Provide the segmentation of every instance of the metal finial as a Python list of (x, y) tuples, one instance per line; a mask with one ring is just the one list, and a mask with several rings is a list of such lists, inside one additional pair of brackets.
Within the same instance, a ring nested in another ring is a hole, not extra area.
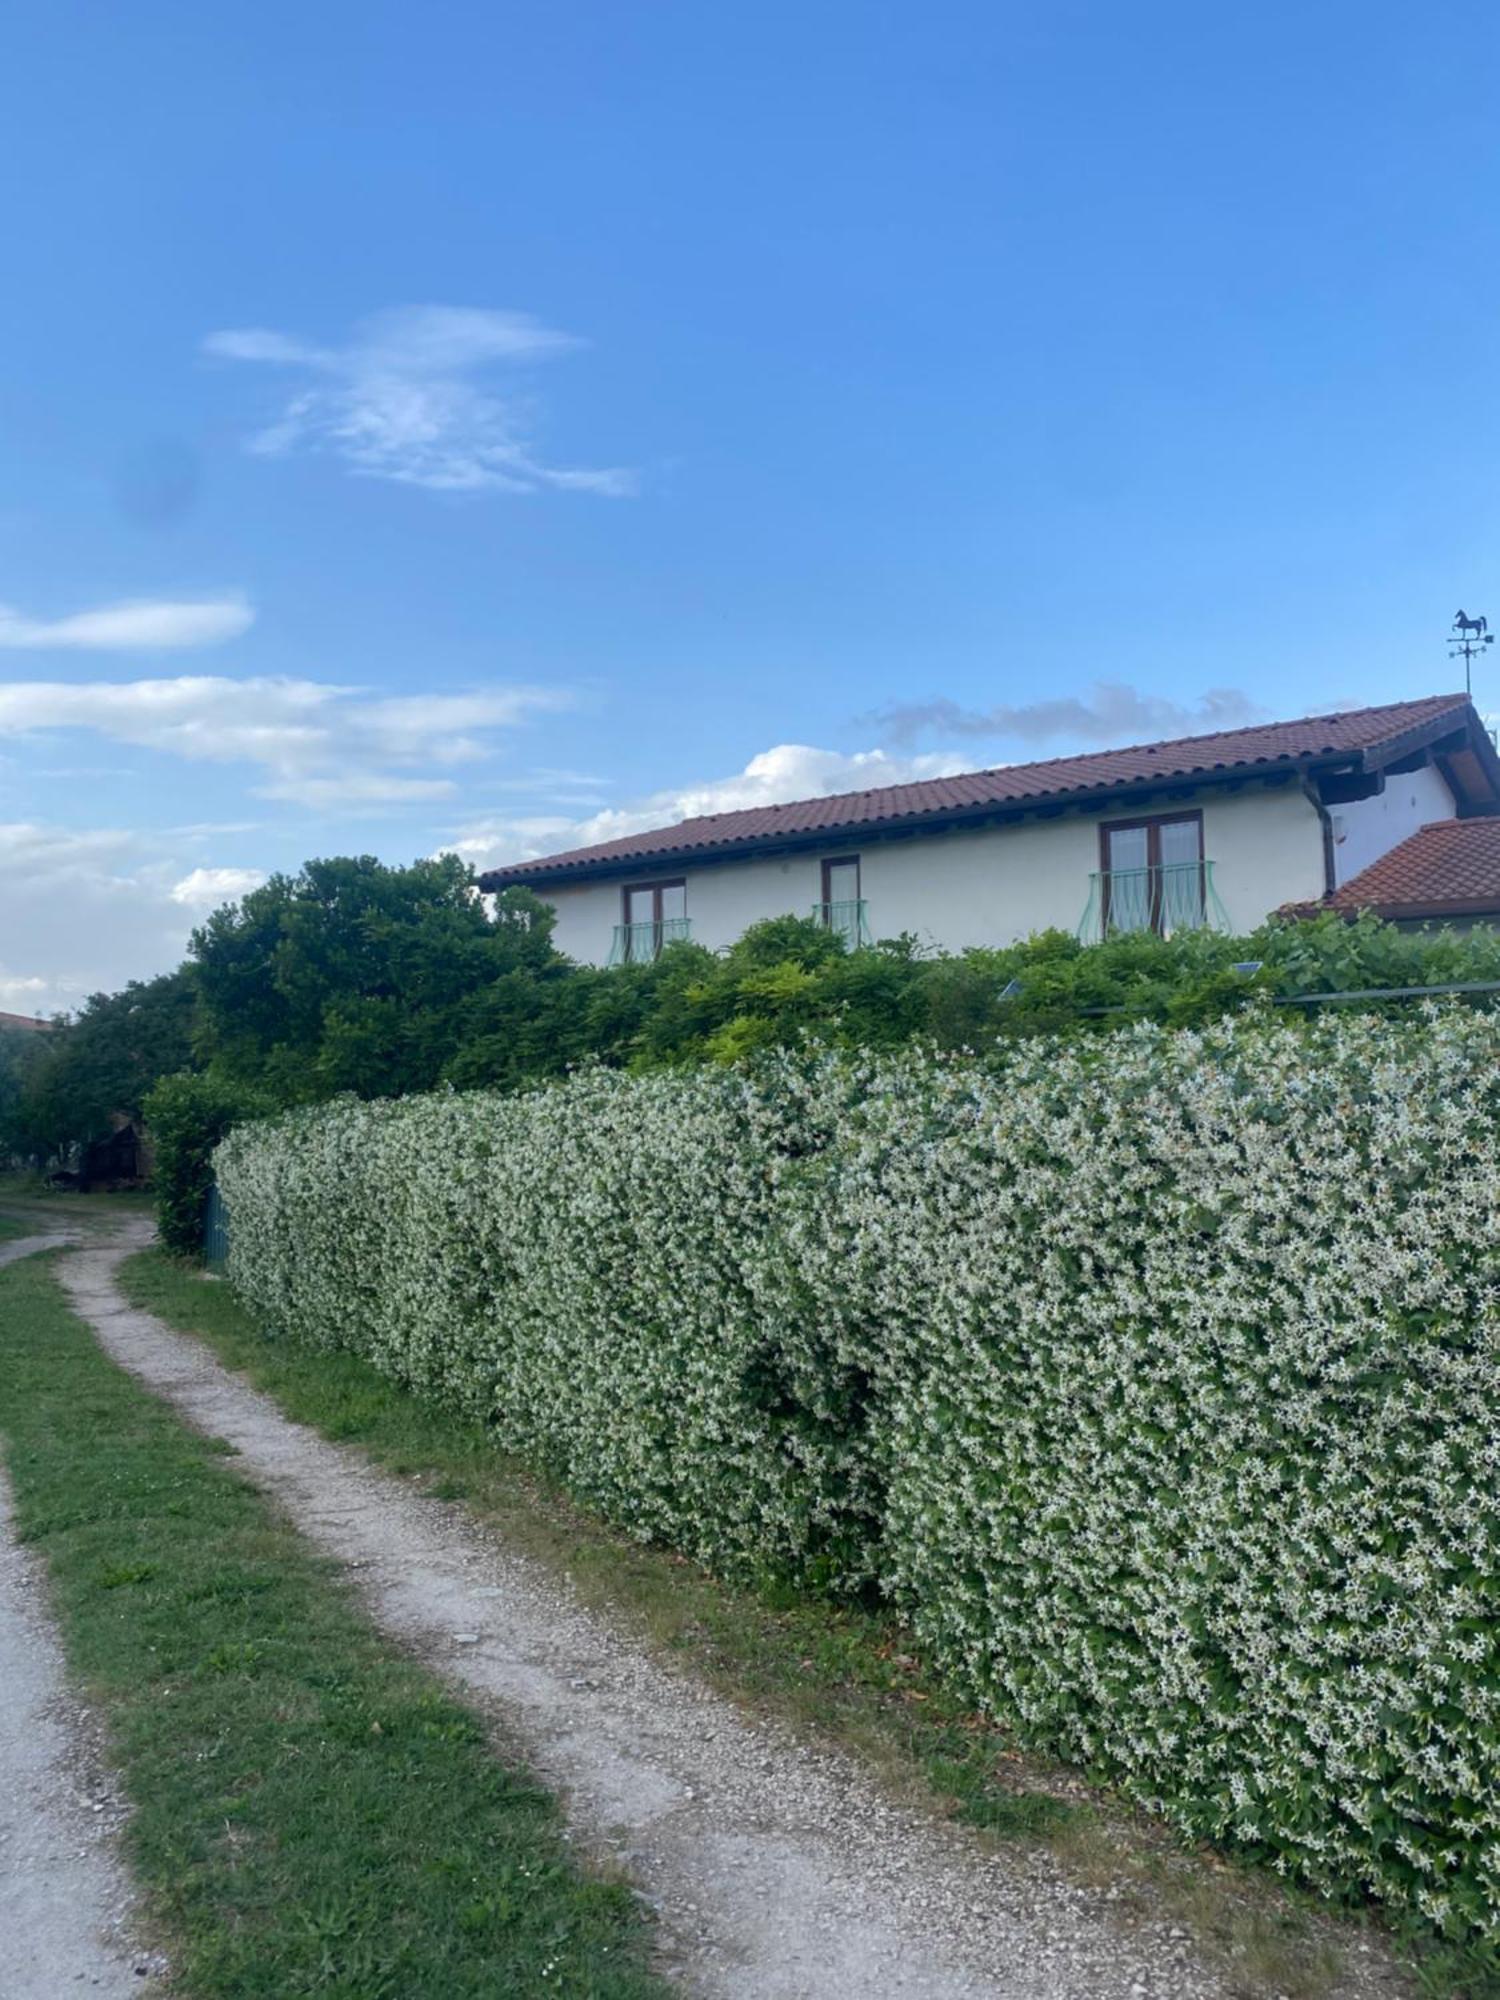
[(1471, 617), (1461, 608), (1456, 614), (1451, 630), (1449, 658), (1463, 657), (1465, 665), (1465, 690), (1472, 698), (1472, 660), (1494, 641), (1494, 635), (1489, 632), (1487, 618), (1483, 616)]

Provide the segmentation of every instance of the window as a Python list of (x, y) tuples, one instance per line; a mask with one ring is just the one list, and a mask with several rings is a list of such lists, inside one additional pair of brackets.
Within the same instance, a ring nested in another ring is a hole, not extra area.
[(622, 892), (622, 924), (618, 927), (612, 963), (647, 962), (656, 959), (664, 945), (689, 937), (685, 881), (681, 878), (669, 881), (626, 886)]
[(822, 864), (822, 900), (815, 913), (824, 927), (839, 933), (851, 949), (865, 941), (864, 906), (861, 898), (860, 861), (858, 856), (825, 859)]
[(1102, 825), (1100, 830), (1104, 933), (1151, 929), (1167, 936), (1177, 930), (1205, 924), (1206, 889), (1201, 811)]

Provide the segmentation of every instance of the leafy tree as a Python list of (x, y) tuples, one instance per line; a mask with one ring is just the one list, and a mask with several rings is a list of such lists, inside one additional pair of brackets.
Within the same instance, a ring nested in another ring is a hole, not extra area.
[(65, 1156), (112, 1131), (120, 1118), (139, 1119), (145, 1097), (159, 1075), (184, 1067), (192, 1060), (191, 1033), (194, 1003), (191, 979), (182, 969), (146, 982), (131, 982), (119, 994), (91, 996), (77, 1015), (58, 1024), (45, 1035), (31, 1034), (19, 1059), (19, 1088), (11, 1115), (10, 1149), (38, 1162)]
[(36, 1164), (39, 1151), (26, 1114), (28, 1087), (31, 1075), (46, 1058), (45, 1036), (35, 1031), (8, 1029), (0, 1023), (0, 1164)]
[(294, 877), (279, 874), (236, 904), (215, 912), (193, 936), (191, 947), (201, 1008), (198, 1044), (201, 1055), (227, 1076), (262, 1086), (279, 1102), (315, 1101), (348, 1090), (367, 1097), (432, 1088), (453, 1052), (463, 1010), (473, 995), (509, 972), (540, 977), (557, 958), (550, 941), (552, 914), (536, 897), (511, 891), (492, 921), (466, 865), (451, 855), (391, 868), (368, 856), (311, 861)]

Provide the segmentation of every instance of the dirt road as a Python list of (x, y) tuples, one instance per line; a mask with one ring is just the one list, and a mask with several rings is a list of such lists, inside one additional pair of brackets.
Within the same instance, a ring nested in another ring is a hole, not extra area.
[(849, 1759), (811, 1749), (667, 1669), (627, 1637), (581, 1609), (555, 1575), (495, 1544), (458, 1508), (445, 1508), (283, 1416), (275, 1404), (224, 1369), (204, 1346), (125, 1304), (115, 1281), (119, 1260), (149, 1233), (133, 1221), (112, 1241), (89, 1241), (60, 1262), (63, 1285), (108, 1352), (203, 1431), (232, 1442), (246, 1474), (279, 1500), (310, 1538), (352, 1572), (379, 1624), (483, 1707), (562, 1798), (576, 1840), (625, 1869), (659, 1912), (670, 1967), (688, 1992), (721, 2000), (1022, 2000), (1208, 2000), (1227, 1991), (1166, 1923), (1124, 1927), (1104, 1897), (1072, 1885), (1042, 1850), (989, 1852), (961, 1830), (892, 1805)]

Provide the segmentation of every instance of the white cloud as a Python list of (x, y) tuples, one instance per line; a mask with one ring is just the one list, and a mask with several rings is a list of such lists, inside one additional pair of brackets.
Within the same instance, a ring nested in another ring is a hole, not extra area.
[(90, 993), (116, 991), (133, 978), (148, 979), (177, 967), (184, 957), (192, 927), (221, 903), (237, 900), (266, 879), (263, 869), (192, 862), (191, 828), (152, 833), (115, 828), (88, 831), (37, 822), (0, 822), (0, 1009), (43, 1015), (77, 1008)]
[(753, 757), (741, 773), (658, 792), (625, 808), (606, 808), (585, 817), (490, 815), (458, 828), (446, 846), (480, 869), (620, 838), (703, 815), (899, 784), (948, 775), (973, 767), (961, 753), (927, 753), (901, 757), (880, 749), (846, 753), (800, 745), (778, 745)]
[(76, 1008), (90, 992), (116, 989), (133, 977), (148, 978), (179, 963), (192, 919), (170, 896), (171, 868), (144, 837), (118, 828), (86, 831), (26, 822), (0, 823), (0, 931), (5, 954), (0, 964), (0, 994), (25, 1002), (17, 1011), (40, 1014)]
[(119, 682), (21, 682), (0, 686), (0, 739), (63, 729), (88, 730), (119, 743), (202, 762), (250, 764), (261, 774), (257, 795), (327, 809), (354, 810), (449, 797), (455, 788), (450, 778), (428, 775), (434, 767), (446, 769), (481, 760), (492, 752), (496, 732), (514, 728), (535, 713), (571, 705), (566, 692), (528, 687), (500, 687), (422, 697), (382, 697), (357, 688), (283, 677), (182, 676)]
[(122, 651), (195, 648), (219, 644), (243, 634), (253, 622), (254, 612), (242, 597), (236, 595), (204, 600), (132, 600), (48, 620), (28, 618), (0, 604), (0, 648), (36, 650), (89, 650)]
[(194, 911), (207, 911), (227, 902), (237, 901), (267, 880), (263, 871), (248, 868), (199, 866), (173, 885), (169, 892), (172, 901)]
[(48, 981), (40, 977), (8, 976), (0, 965), (0, 1002), (6, 1002), (6, 1011), (27, 1012), (15, 1003), (24, 1001), (38, 1004), (49, 991)]
[(481, 371), (548, 360), (583, 344), (521, 312), (423, 305), (380, 312), (358, 323), (343, 346), (320, 346), (268, 329), (227, 329), (207, 336), (204, 351), (222, 360), (290, 369), (312, 380), (283, 403), (277, 418), (249, 441), (251, 450), (274, 457), (302, 448), (330, 453), (357, 474), (438, 491), (501, 491), (576, 490), (617, 497), (635, 491), (635, 474), (621, 468), (559, 468), (542, 463), (531, 450), (528, 406), (519, 395), (479, 385)]

